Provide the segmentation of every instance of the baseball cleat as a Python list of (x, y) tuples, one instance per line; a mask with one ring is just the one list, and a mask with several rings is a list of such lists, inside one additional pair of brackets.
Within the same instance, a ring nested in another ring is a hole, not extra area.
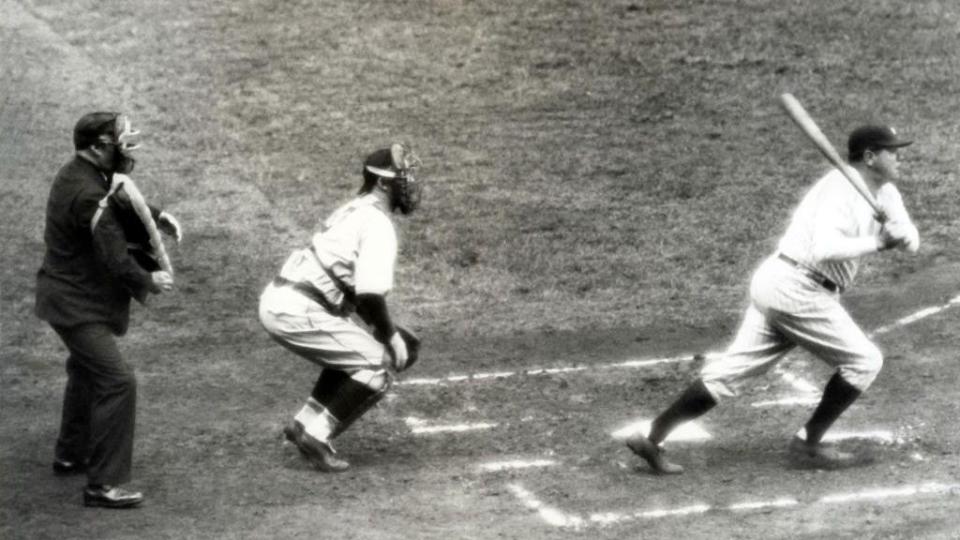
[(791, 459), (796, 465), (805, 468), (832, 470), (868, 464), (869, 460), (860, 459), (856, 454), (841, 451), (835, 448), (827, 446), (821, 443), (812, 444), (800, 437), (794, 436), (789, 445), (789, 454)]
[(130, 491), (117, 487), (103, 485), (101, 486), (87, 486), (83, 491), (84, 505), (88, 507), (121, 508), (132, 508), (137, 506), (143, 502), (143, 495), (139, 492)]
[(349, 463), (336, 457), (336, 452), (330, 444), (319, 440), (306, 433), (302, 425), (295, 421), (292, 425), (288, 425), (283, 428), (285, 438), (296, 446), (302, 456), (319, 470), (326, 472), (341, 472), (349, 469)]
[(52, 464), (52, 468), (55, 475), (64, 476), (78, 474), (82, 473), (86, 471), (86, 464), (80, 461), (73, 461), (59, 458), (55, 458)]
[(638, 434), (628, 437), (625, 442), (627, 446), (632, 452), (646, 461), (655, 474), (664, 475), (681, 474), (683, 471), (683, 467), (679, 465), (671, 463), (663, 457), (663, 449), (642, 435)]

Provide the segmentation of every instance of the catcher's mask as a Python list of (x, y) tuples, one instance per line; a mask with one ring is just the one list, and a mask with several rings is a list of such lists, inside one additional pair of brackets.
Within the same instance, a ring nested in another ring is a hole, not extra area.
[(421, 164), (420, 160), (407, 145), (399, 143), (393, 143), (390, 148), (378, 150), (369, 155), (365, 160), (363, 174), (365, 181), (361, 193), (370, 192), (379, 179), (385, 179), (390, 198), (391, 210), (399, 209), (404, 215), (412, 213), (420, 204), (422, 191), (421, 184), (414, 178), (414, 172)]
[(110, 172), (129, 174), (134, 168), (136, 161), (131, 152), (140, 146), (130, 140), (140, 133), (132, 128), (129, 117), (123, 114), (111, 112), (94, 112), (86, 115), (79, 120), (74, 129), (74, 145), (77, 150), (82, 150), (94, 146), (106, 147), (111, 145), (115, 149), (111, 161), (103, 164)]

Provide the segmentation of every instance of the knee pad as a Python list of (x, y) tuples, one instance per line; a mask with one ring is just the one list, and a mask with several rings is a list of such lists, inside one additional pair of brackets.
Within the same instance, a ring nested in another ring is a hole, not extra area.
[(392, 382), (392, 378), (389, 372), (385, 370), (368, 370), (360, 369), (349, 374), (349, 378), (363, 385), (376, 392), (385, 391), (389, 388)]

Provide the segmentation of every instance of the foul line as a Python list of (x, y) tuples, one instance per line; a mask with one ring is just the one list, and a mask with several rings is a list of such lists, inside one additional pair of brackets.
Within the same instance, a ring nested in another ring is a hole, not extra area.
[[(431, 378), (411, 378), (395, 383), (402, 386), (439, 385), (460, 382), (474, 382), (501, 379), (523, 375), (534, 376), (576, 372), (589, 370), (594, 371), (618, 369), (630, 369), (643, 368), (655, 365), (673, 363), (688, 362), (702, 358), (714, 358), (723, 353), (709, 352), (702, 356), (691, 354), (674, 357), (649, 359), (635, 359), (619, 362), (585, 366), (577, 366), (546, 368), (536, 368), (513, 371), (492, 372), (450, 375), (445, 377)], [(867, 335), (871, 337), (888, 333), (896, 329), (916, 322), (941, 312), (960, 303), (960, 294), (942, 305), (924, 308), (887, 325), (878, 328)], [(787, 381), (801, 390), (810, 391), (811, 385), (799, 379)]]
[[(554, 527), (580, 529), (590, 525), (604, 526), (638, 520), (678, 517), (709, 512), (737, 512), (795, 507), (803, 504), (798, 498), (786, 496), (764, 501), (747, 501), (726, 505), (713, 505), (705, 503), (695, 503), (684, 507), (621, 512), (594, 512), (585, 517), (574, 513), (569, 513), (544, 503), (536, 495), (519, 484), (515, 483), (508, 485), (508, 489), (530, 510), (534, 510), (543, 521)], [(960, 484), (945, 484), (932, 482), (910, 486), (886, 487), (872, 488), (854, 492), (829, 494), (808, 502), (807, 505), (852, 503), (876, 501), (897, 497), (913, 497), (937, 495), (960, 495)]]
[(871, 337), (887, 333), (897, 328), (902, 327), (943, 311), (955, 305), (960, 304), (960, 294), (942, 305), (925, 308), (905, 317), (899, 319), (892, 324), (875, 329), (869, 336)]

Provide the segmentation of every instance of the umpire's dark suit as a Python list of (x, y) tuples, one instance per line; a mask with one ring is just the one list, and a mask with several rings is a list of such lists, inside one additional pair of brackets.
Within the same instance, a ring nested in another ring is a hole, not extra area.
[[(46, 247), (45, 258), (37, 276), (36, 314), (53, 327), (69, 350), (66, 366), (68, 377), (64, 398), (61, 428), (56, 447), (56, 458), (81, 463), (87, 459), (88, 482), (92, 485), (116, 485), (130, 480), (136, 408), (136, 380), (133, 370), (124, 360), (116, 346), (114, 335), (123, 335), (127, 330), (131, 296), (143, 300), (149, 292), (159, 292), (149, 273), (138, 265), (128, 253), (122, 225), (122, 209), (106, 204), (94, 226), (93, 218), (109, 190), (109, 179), (87, 160), (77, 156), (58, 171), (49, 195), (44, 236)], [(155, 217), (160, 213), (151, 207)]]

